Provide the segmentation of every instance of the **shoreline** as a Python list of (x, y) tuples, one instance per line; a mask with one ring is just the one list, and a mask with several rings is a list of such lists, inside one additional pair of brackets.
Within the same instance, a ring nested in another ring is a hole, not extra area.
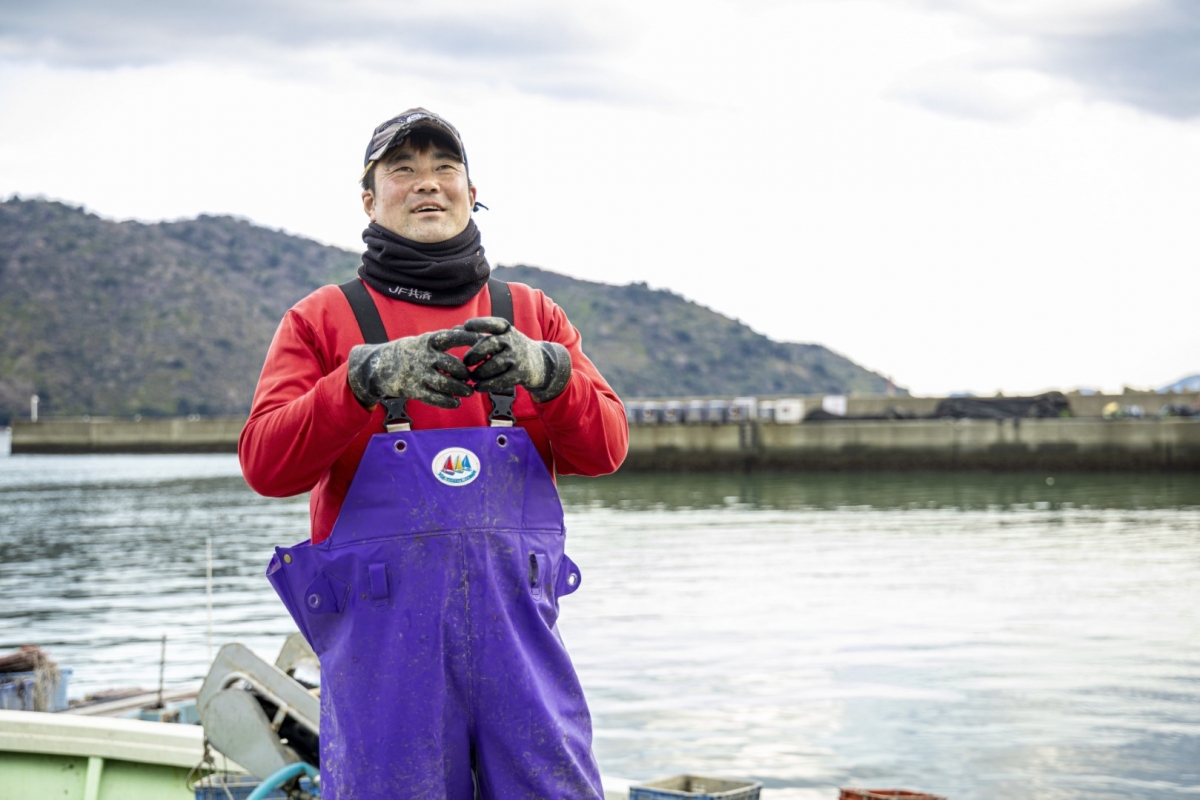
[[(786, 424), (754, 420), (726, 423), (631, 425), (629, 454), (620, 472), (761, 472), (937, 470), (1020, 471), (1024, 470), (1200, 472), (1200, 418), (1101, 419), (1095, 416), (1055, 419), (966, 419), (830, 420)], [(244, 418), (196, 418), (125, 420), (103, 419), (15, 422), (11, 434), (11, 454), (164, 454), (235, 453)]]

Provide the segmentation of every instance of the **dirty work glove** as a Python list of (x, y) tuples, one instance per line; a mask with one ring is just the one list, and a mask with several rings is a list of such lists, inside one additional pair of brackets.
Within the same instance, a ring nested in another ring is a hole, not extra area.
[(518, 385), (525, 387), (537, 403), (547, 402), (561, 394), (569, 381), (572, 366), (569, 351), (561, 344), (531, 340), (501, 317), (482, 317), (469, 320), (463, 326), (467, 332), (492, 334), (480, 339), (462, 359), (467, 367), (475, 367), (472, 373), (476, 390), (483, 392), (506, 391)]
[(348, 384), (362, 407), (370, 409), (384, 398), (402, 398), (419, 400), (427, 404), (443, 408), (456, 408), (461, 404), (459, 398), (471, 396), (474, 390), (466, 382), (471, 376), (467, 366), (444, 351), (457, 347), (473, 345), (481, 339), (480, 334), (457, 328), (407, 337), (376, 345), (359, 345), (352, 348), (348, 360)]

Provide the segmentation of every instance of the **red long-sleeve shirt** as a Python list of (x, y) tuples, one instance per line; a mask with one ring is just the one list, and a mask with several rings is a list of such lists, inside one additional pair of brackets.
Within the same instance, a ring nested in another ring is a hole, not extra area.
[[(281, 497), (310, 492), (311, 534), (314, 544), (328, 538), (370, 436), (381, 432), (385, 413), (381, 405), (368, 412), (357, 402), (346, 381), (349, 349), (364, 342), (358, 323), (341, 289), (327, 285), (297, 303), (284, 317), (270, 346), (248, 420), (239, 439), (239, 456), (246, 482), (262, 495)], [(525, 429), (553, 474), (601, 475), (615, 471), (625, 458), (629, 433), (622, 403), (581, 349), (581, 338), (562, 310), (540, 291), (519, 283), (511, 283), (515, 326), (532, 339), (562, 343), (571, 353), (572, 375), (562, 395), (539, 405), (519, 386), (513, 411), (519, 426)], [(461, 307), (422, 306), (391, 298), (369, 288), (390, 340), (456, 326), (471, 318), (491, 315), (490, 295), (486, 287)], [(464, 399), (459, 409), (445, 410), (414, 401), (407, 405), (415, 429), (486, 426), (490, 406), (481, 394)]]

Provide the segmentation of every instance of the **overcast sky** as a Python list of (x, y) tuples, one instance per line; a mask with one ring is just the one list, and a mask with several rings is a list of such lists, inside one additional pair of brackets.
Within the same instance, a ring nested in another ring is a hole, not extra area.
[(1192, 0), (726, 0), (572, 2), (487, 0), (429, 5), (399, 1), (225, 0), (171, 4), (146, 0), (0, 0), (0, 194), (61, 199), (110, 218), (152, 220), (225, 213), (357, 251), (365, 222), (356, 182), (371, 128), (409, 106), (422, 105), (446, 116), (462, 131), (485, 211), (476, 216), (492, 264), (524, 263), (610, 284), (644, 280), (733, 316), (775, 339), (822, 343), (922, 394), (1158, 386), (1199, 371), (1200, 4)]

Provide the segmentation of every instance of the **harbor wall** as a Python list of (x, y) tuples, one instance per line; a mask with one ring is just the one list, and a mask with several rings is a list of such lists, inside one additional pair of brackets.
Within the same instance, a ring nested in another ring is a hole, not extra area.
[[(630, 428), (630, 451), (623, 471), (642, 471), (952, 469), (1145, 470), (1200, 471), (1200, 418), (1129, 419), (1069, 418), (1005, 420), (845, 420), (783, 424), (753, 421), (732, 424), (672, 425), (635, 425)], [(70, 420), (15, 423), (12, 435), (12, 454), (51, 453), (234, 453), (244, 418), (202, 418), (147, 420)]]
[(236, 453), (238, 436), (246, 420), (242, 417), (140, 419), (136, 420), (100, 418), (38, 421), (13, 421), (10, 452), (14, 455), (24, 454), (143, 453)]
[(623, 469), (632, 471), (779, 470), (885, 470), (908, 469), (950, 470), (963, 469), (1008, 470), (1200, 470), (1200, 420), (1178, 418), (1130, 420), (1072, 419), (975, 420), (971, 419), (826, 421), (787, 425), (753, 422), (730, 425), (640, 425), (630, 429), (630, 454)]

